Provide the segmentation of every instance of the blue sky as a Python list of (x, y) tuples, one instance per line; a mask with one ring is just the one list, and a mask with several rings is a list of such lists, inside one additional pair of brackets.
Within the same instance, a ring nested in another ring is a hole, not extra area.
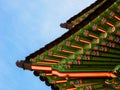
[(96, 0), (0, 0), (0, 90), (51, 90), (51, 88), (47, 86), (36, 77), (35, 77), (31, 71), (25, 71), (16, 67), (15, 62), (18, 60), (24, 60), (26, 56), (27, 56), (45, 45), (50, 42), (59, 37), (68, 30), (60, 28), (59, 24), (66, 21), (67, 20), (71, 17), (73, 16), (95, 1)]

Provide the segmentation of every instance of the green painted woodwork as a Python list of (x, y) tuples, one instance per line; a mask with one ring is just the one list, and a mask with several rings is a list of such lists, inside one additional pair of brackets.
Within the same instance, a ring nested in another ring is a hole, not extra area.
[[(120, 87), (120, 0), (116, 0), (113, 4), (100, 14), (94, 19), (84, 26), (79, 28), (77, 32), (73, 34), (66, 39), (57, 44), (51, 48), (46, 50), (40, 54), (29, 60), (32, 65), (43, 66), (51, 66), (53, 71), (54, 70), (58, 70), (60, 72), (112, 72), (118, 77), (114, 79), (102, 78), (103, 79), (93, 78), (95, 79), (86, 78), (82, 79), (78, 78), (71, 78), (65, 77), (67, 78), (61, 78), (57, 76), (47, 76), (46, 74), (52, 72), (38, 71), (40, 76), (42, 76), (46, 77), (50, 85), (55, 84), (58, 88), (59, 86), (59, 90), (66, 90), (70, 88), (76, 88), (76, 90), (91, 90), (90, 88), (92, 88), (92, 90), (114, 90), (115, 88)], [(88, 19), (87, 17), (104, 4), (104, 3), (109, 0), (102, 0), (101, 3), (96, 6), (82, 15), (78, 17), (74, 20), (70, 22), (74, 25), (73, 29), (77, 24), (81, 24), (84, 20)], [(67, 82), (59, 83), (55, 82), (59, 80), (67, 80)], [(113, 82), (117, 82), (117, 84), (113, 84)], [(111, 84), (106, 84), (105, 82), (109, 83)], [(95, 82), (101, 82), (99, 83), (95, 84), (97, 83)]]

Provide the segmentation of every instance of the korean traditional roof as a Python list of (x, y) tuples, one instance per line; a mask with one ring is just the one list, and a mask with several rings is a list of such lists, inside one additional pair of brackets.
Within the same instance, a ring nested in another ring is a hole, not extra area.
[[(51, 49), (52, 48), (56, 45), (57, 45), (61, 42), (65, 40), (72, 35), (78, 31), (82, 28), (89, 23), (103, 12), (113, 4), (116, 0), (109, 0), (111, 1), (107, 0), (101, 5), (101, 6), (96, 9), (93, 13), (89, 14), (90, 15), (83, 20), (83, 21), (78, 24), (73, 28), (65, 33), (60, 37), (44, 46), (45, 47), (41, 48), (28, 56), (27, 56), (25, 60), (28, 61), (32, 58), (36, 57), (36, 56), (41, 54), (47, 50)], [(82, 15), (97, 5), (103, 1), (101, 0), (97, 0), (97, 1), (82, 11), (68, 20), (67, 23), (71, 22), (73, 20)]]

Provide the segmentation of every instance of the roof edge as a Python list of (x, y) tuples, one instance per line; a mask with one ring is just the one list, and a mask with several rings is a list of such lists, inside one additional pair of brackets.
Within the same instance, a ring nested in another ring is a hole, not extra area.
[(46, 45), (44, 45), (46, 46), (42, 48), (33, 53), (28, 56), (27, 56), (25, 60), (28, 61), (29, 61), (30, 58), (34, 58), (36, 56), (41, 54), (47, 50), (51, 49), (53, 47), (61, 42), (69, 37), (73, 34), (80, 30), (80, 29), (90, 22), (94, 19), (100, 14), (103, 12), (115, 2), (117, 0), (110, 0), (112, 1), (107, 0), (107, 1), (103, 3), (103, 5), (98, 8), (92, 13), (84, 20), (80, 23), (78, 24), (73, 28), (64, 34), (60, 37), (50, 43)]

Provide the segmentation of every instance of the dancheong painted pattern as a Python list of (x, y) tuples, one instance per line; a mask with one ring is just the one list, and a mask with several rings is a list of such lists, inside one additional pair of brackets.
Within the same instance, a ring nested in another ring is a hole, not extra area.
[(64, 23), (59, 24), (63, 28), (65, 28), (69, 30), (65, 34), (58, 38), (54, 41), (48, 44), (44, 47), (26, 57), (25, 60), (18, 61), (17, 60), (16, 65), (21, 68), (34, 71), (34, 75), (39, 77), (41, 81), (45, 81), (46, 85), (51, 86), (51, 90), (120, 90), (120, 0), (97, 0), (97, 1), (85, 9), (81, 12), (74, 16)]

